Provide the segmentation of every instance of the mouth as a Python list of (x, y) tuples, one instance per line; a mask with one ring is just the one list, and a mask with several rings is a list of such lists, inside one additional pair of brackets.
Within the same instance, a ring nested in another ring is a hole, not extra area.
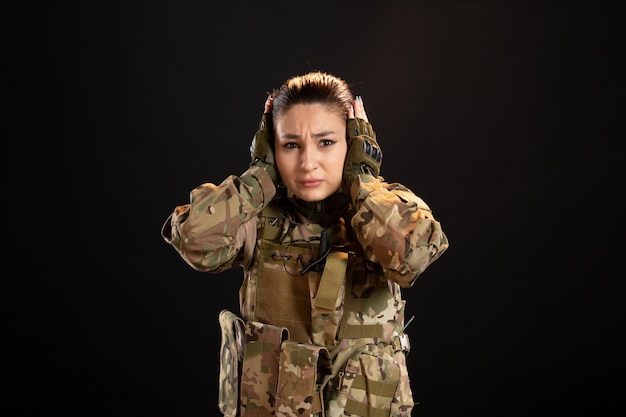
[(306, 179), (308, 180), (303, 180), (298, 182), (304, 187), (310, 188), (312, 187), (316, 187), (322, 183), (323, 181), (320, 179)]

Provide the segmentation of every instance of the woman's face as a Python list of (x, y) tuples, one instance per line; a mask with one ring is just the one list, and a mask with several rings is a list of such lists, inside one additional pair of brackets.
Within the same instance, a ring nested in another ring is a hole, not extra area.
[(344, 163), (347, 152), (346, 127), (346, 120), (336, 110), (332, 111), (320, 104), (298, 104), (293, 106), (274, 120), (275, 148), (276, 164), (284, 184), (294, 195), (305, 201), (320, 201), (336, 192), (341, 187)]

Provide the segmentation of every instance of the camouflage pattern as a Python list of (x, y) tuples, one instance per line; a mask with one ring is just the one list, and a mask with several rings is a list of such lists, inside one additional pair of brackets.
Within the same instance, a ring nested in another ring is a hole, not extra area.
[[(311, 294), (311, 338), (313, 343), (318, 345), (327, 347), (327, 349), (333, 349), (337, 343), (341, 322), (344, 316), (344, 305), (346, 297), (346, 290), (347, 284), (346, 277), (342, 280), (340, 285), (335, 290), (335, 296), (333, 308), (327, 308), (327, 306), (318, 304), (318, 293), (319, 285), (312, 289)], [(348, 253), (346, 269), (346, 274), (350, 273), (351, 267), (354, 263), (354, 253)], [(332, 252), (329, 256), (336, 254)]]
[(219, 381), (219, 409), (226, 417), (235, 417), (238, 415), (239, 399), (239, 385), (240, 365), (243, 360), (244, 352), (245, 334), (244, 336), (245, 326), (243, 320), (238, 317), (233, 313), (227, 310), (222, 310), (219, 315), (219, 322), (221, 330), (220, 364)]
[(320, 277), (320, 273), (312, 273), (305, 275), (298, 275), (303, 265), (309, 263), (314, 251), (306, 244), (276, 244), (261, 240), (257, 245), (254, 258), (255, 261), (247, 275), (250, 278), (245, 280), (240, 291), (243, 295), (241, 302), (241, 314), (248, 319), (272, 324), (289, 328), (291, 340), (310, 344), (311, 310), (310, 305), (311, 287), (316, 287)]
[[(321, 276), (320, 272), (310, 272), (303, 276), (296, 275), (299, 269), (310, 262), (319, 251), (318, 242), (292, 243), (318, 231), (307, 223), (289, 224), (287, 234), (283, 234), (284, 221), (270, 209), (262, 211), (258, 224), (259, 230), (259, 241), (255, 250), (253, 266), (248, 271), (242, 287), (244, 294), (242, 298), (241, 311), (254, 319), (287, 327), (295, 336), (289, 339), (304, 346), (323, 346), (332, 352), (333, 367), (340, 367), (348, 359), (340, 355), (365, 345), (386, 346), (391, 350), (387, 359), (399, 369), (394, 395), (389, 396), (388, 415), (409, 416), (414, 404), (404, 358), (405, 353), (396, 341), (403, 335), (405, 302), (402, 297), (400, 284), (386, 279), (380, 266), (366, 260), (360, 246), (348, 244), (350, 231), (344, 227), (334, 228), (330, 239), (337, 244), (332, 247), (336, 251), (343, 250), (349, 253), (346, 275), (337, 288), (335, 304), (332, 309), (322, 308), (316, 304), (317, 292), (320, 286)], [(305, 381), (301, 378), (297, 397), (302, 401), (281, 404), (281, 415), (299, 415), (309, 412), (309, 405), (316, 393), (312, 388), (314, 380)], [(358, 394), (344, 394), (345, 398), (358, 398)], [(276, 242), (282, 236), (283, 242)]]
[(398, 364), (400, 372), (400, 378), (398, 386), (392, 402), (390, 417), (410, 417), (414, 406), (414, 401), (410, 383), (406, 361), (406, 351), (403, 351), (396, 348), (393, 356), (396, 363)]
[[(246, 323), (246, 337), (240, 381), (239, 416), (303, 415), (410, 416), (414, 404), (405, 361), (408, 345), (404, 344), (405, 306), (401, 290), (410, 287), (418, 276), (448, 249), (448, 239), (426, 203), (407, 188), (362, 171), (354, 176), (349, 190), (350, 208), (346, 210), (328, 199), (303, 207), (289, 195), (281, 196), (264, 167), (254, 165), (240, 176), (230, 176), (219, 185), (203, 184), (192, 191), (189, 204), (176, 207), (163, 226), (162, 235), (195, 270), (214, 273), (240, 266), (245, 270), (239, 294), (241, 319)], [(334, 271), (326, 282), (327, 269), (299, 273), (320, 255), (321, 231), (327, 232), (332, 255), (345, 260), (345, 271)], [(238, 355), (236, 338), (223, 334), (223, 343), (231, 347), (222, 352), (220, 377), (226, 389), (236, 383), (233, 358)], [(236, 402), (225, 394), (220, 394), (220, 411), (231, 417)], [(320, 365), (321, 351), (328, 351), (330, 365)], [(232, 332), (232, 325), (223, 325), (222, 333)], [(291, 202), (291, 206), (278, 203), (281, 199)], [(330, 223), (328, 212), (337, 214)]]
[(325, 348), (318, 346), (285, 341), (282, 346), (280, 361), (280, 367), (276, 401), (275, 415), (281, 417), (308, 417), (321, 411), (321, 402), (319, 395), (320, 382), (325, 376), (330, 374), (331, 370), (329, 353)]
[(245, 264), (250, 261), (239, 256), (245, 243), (254, 246), (254, 239), (246, 239), (246, 236), (255, 236), (256, 216), (275, 195), (276, 189), (270, 177), (265, 169), (256, 166), (250, 168), (239, 177), (229, 176), (218, 186), (211, 183), (205, 183), (192, 190), (189, 204), (177, 206), (163, 225), (161, 233), (165, 241), (173, 246), (187, 263), (197, 271), (218, 273)]
[[(404, 362), (399, 363), (394, 356), (393, 349), (388, 345), (382, 345), (366, 344), (350, 356), (345, 365), (337, 375), (329, 384), (326, 397), (326, 417), (341, 417), (345, 415), (356, 416), (409, 416), (413, 405), (412, 397), (404, 399), (405, 403), (399, 404), (399, 391), (411, 388), (399, 386), (402, 379), (402, 367), (407, 368)], [(399, 413), (400, 409), (404, 410)]]
[(385, 278), (399, 283), (403, 287), (410, 287), (418, 276), (449, 247), (447, 236), (443, 233), (440, 223), (435, 220), (430, 209), (423, 200), (406, 187), (397, 183), (387, 183), (370, 175), (363, 174), (358, 176), (357, 180), (353, 182), (351, 192), (354, 205), (359, 208), (350, 222), (369, 261), (377, 263), (383, 267)]
[(284, 328), (262, 323), (247, 321), (246, 326), (246, 339), (241, 380), (241, 416), (274, 416), (274, 409), (279, 370), (279, 360), (282, 341), (288, 340), (288, 331)]

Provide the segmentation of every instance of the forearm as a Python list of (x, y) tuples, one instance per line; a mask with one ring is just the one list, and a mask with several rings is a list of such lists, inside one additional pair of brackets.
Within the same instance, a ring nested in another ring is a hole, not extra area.
[(254, 238), (255, 234), (250, 237), (243, 231), (263, 208), (273, 197), (276, 191), (272, 180), (264, 169), (257, 167), (252, 167), (239, 176), (230, 176), (217, 186), (211, 183), (203, 184), (191, 191), (190, 203), (176, 207), (173, 213), (169, 216), (162, 229), (162, 235), (166, 242), (172, 245), (193, 268), (201, 271), (216, 272), (234, 267), (242, 261), (238, 255), (247, 238)]
[(387, 183), (370, 175), (362, 174), (353, 182), (351, 190), (352, 201), (357, 210), (352, 220), (352, 225), (368, 259), (381, 265), (387, 277), (404, 287), (409, 287), (420, 274), (448, 248), (448, 240), (439, 223), (434, 217), (428, 205), (405, 186), (395, 183)]

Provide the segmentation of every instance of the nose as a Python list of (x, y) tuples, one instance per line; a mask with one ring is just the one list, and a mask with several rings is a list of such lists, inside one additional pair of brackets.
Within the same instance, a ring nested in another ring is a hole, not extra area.
[(317, 149), (313, 146), (308, 144), (302, 147), (301, 156), (301, 165), (304, 170), (311, 171), (317, 168), (318, 164), (318, 154)]

